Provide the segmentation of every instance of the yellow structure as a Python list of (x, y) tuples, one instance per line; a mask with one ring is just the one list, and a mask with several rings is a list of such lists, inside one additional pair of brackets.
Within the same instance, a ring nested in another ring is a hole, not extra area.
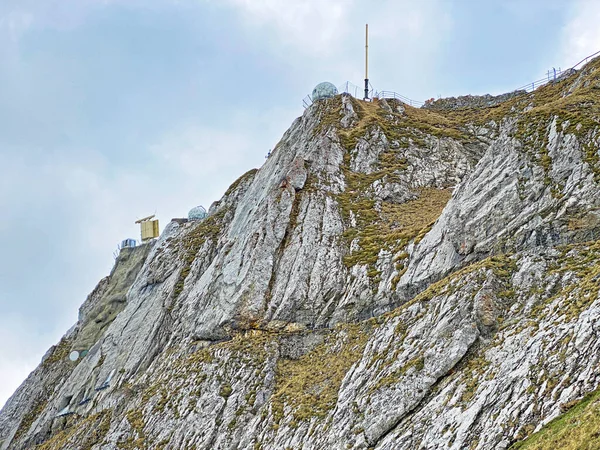
[(135, 221), (136, 224), (140, 224), (141, 228), (141, 238), (143, 242), (159, 237), (159, 223), (158, 219), (154, 219), (154, 215)]

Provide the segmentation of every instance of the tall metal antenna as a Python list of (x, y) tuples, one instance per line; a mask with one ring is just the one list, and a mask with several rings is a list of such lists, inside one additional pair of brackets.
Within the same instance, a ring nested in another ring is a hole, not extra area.
[(369, 98), (369, 89), (368, 68), (368, 24), (366, 24), (365, 46), (365, 83), (364, 96), (364, 100), (368, 100)]

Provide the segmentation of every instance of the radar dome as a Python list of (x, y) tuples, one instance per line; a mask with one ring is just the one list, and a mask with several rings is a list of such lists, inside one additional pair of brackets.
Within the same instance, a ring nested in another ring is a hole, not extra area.
[(338, 94), (337, 88), (333, 84), (329, 82), (322, 82), (317, 85), (313, 90), (312, 95), (312, 100), (315, 101), (327, 98), (331, 98)]
[(201, 220), (205, 219), (208, 215), (208, 214), (206, 210), (203, 206), (198, 206), (191, 209), (188, 214), (188, 219), (191, 220)]

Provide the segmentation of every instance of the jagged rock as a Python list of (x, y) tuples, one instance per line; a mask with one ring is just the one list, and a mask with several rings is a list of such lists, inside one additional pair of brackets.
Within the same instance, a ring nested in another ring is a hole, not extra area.
[(127, 291), (135, 280), (152, 247), (152, 243), (135, 247), (129, 247), (121, 249), (110, 276), (101, 281), (79, 310), (79, 328), (72, 348), (78, 351), (86, 351), (94, 344), (125, 306)]
[[(449, 110), (465, 108), (477, 108), (492, 107), (518, 96), (525, 94), (526, 90), (517, 90), (515, 91), (495, 96), (488, 94), (477, 96), (469, 95), (456, 97), (452, 97), (435, 100), (430, 100), (425, 103), (424, 108), (435, 110)], [(558, 80), (568, 77), (575, 72), (565, 71)]]
[[(64, 448), (235, 449), (474, 449), (507, 448), (558, 416), (567, 406), (598, 387), (600, 344), (595, 324), (600, 320), (599, 164), (599, 61), (593, 61), (581, 71), (529, 94), (521, 93), (471, 109), (416, 109), (395, 100), (362, 102), (345, 94), (317, 102), (292, 124), (263, 166), (241, 176), (211, 208), (205, 221), (172, 221), (154, 244), (136, 250), (136, 262), (119, 277), (119, 260), (110, 278), (101, 281), (80, 310), (79, 321), (49, 353), (0, 412), (0, 449), (25, 449), (41, 443), (44, 450)], [(114, 296), (117, 291), (119, 309), (91, 334), (85, 331)], [(73, 364), (66, 355), (85, 338), (90, 353)]]

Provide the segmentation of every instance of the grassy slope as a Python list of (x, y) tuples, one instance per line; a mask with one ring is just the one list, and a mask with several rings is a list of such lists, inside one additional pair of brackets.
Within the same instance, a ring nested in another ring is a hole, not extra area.
[(589, 394), (568, 411), (546, 425), (542, 429), (525, 440), (517, 443), (511, 447), (511, 450), (593, 450), (600, 449), (600, 389)]

